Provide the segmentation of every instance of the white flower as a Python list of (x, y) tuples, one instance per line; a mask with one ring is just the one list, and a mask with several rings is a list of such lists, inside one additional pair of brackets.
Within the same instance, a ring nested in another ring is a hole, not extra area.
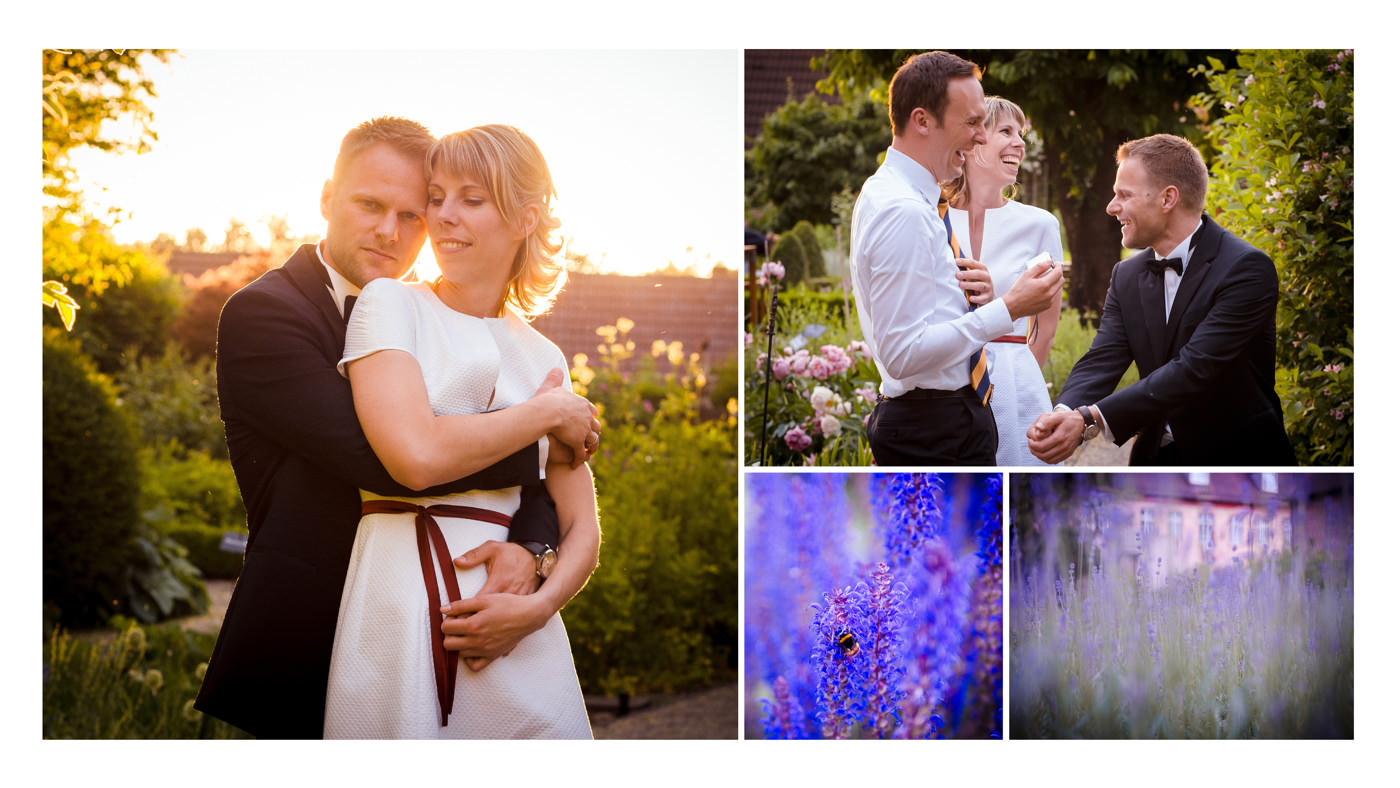
[(820, 422), (822, 434), (829, 437), (833, 437), (841, 432), (841, 425), (838, 419), (830, 413), (822, 417)]

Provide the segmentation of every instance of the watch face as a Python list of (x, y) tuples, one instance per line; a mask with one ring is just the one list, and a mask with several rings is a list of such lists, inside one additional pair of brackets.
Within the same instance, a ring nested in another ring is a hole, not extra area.
[(547, 578), (558, 561), (556, 551), (550, 549), (539, 556), (538, 574), (543, 578)]

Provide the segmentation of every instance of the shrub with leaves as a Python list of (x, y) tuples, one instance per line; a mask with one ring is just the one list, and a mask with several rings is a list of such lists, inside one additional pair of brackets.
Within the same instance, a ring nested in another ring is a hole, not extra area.
[(1353, 461), (1354, 135), (1354, 58), (1352, 50), (1261, 50), (1240, 52), (1237, 68), (1227, 69), (1213, 59), (1206, 72), (1211, 90), (1195, 99), (1201, 107), (1221, 113), (1209, 126), (1209, 139), (1215, 150), (1207, 208), (1227, 228), (1270, 255), (1279, 271), (1278, 342), (1279, 387), (1288, 432), (1299, 460), (1306, 464), (1351, 465)]
[(706, 686), (736, 669), (738, 630), (735, 423), (732, 409), (724, 419), (698, 419), (700, 393), (708, 380), (681, 346), (654, 348), (655, 369), (671, 368), (658, 379), (650, 376), (630, 381), (617, 367), (627, 349), (625, 322), (605, 333), (609, 352), (598, 370), (588, 366), (585, 359), (575, 359), (575, 386), (602, 405), (605, 439), (593, 462), (603, 539), (598, 567), (587, 585), (563, 612), (583, 690), (614, 695), (681, 690)]

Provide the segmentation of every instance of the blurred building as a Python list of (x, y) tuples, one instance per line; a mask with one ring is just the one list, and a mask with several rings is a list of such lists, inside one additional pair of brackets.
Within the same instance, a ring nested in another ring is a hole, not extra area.
[[(1112, 494), (1103, 505), (1115, 511), (1103, 518), (1119, 524), (1112, 528), (1090, 528), (1106, 560), (1115, 560), (1123, 570), (1139, 571), (1156, 584), (1168, 576), (1204, 564), (1220, 568), (1287, 552), (1307, 554), (1323, 551), (1340, 556), (1350, 556), (1353, 528), (1353, 478), (1350, 474), (1256, 473), (1181, 473), (1177, 474), (1121, 474), (1114, 478)], [(1095, 518), (1092, 507), (1085, 508), (1089, 518)]]

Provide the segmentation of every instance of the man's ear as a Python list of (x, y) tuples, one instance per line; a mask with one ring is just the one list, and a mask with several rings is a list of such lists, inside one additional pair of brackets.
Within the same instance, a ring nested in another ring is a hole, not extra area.
[(333, 185), (331, 179), (327, 179), (323, 185), (320, 201), (320, 209), (323, 218), (329, 220), (331, 211), (331, 203), (333, 195)]
[(1180, 201), (1179, 189), (1173, 185), (1168, 185), (1161, 190), (1160, 197), (1163, 212), (1169, 212), (1173, 210)]

